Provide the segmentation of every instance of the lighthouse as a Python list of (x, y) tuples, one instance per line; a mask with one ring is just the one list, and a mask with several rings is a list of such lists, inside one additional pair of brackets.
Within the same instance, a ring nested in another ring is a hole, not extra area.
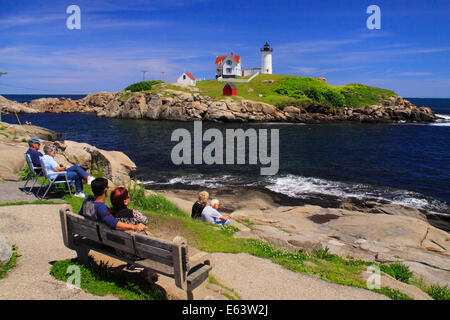
[(272, 74), (272, 54), (273, 50), (267, 42), (266, 42), (263, 48), (261, 48), (261, 73), (264, 74)]

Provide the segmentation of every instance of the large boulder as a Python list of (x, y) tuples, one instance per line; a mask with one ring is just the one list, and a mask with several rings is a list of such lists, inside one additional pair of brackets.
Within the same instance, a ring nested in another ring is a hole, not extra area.
[(5, 113), (15, 113), (13, 112), (20, 113), (38, 113), (38, 111), (28, 107), (25, 104), (19, 103), (15, 101), (9, 100), (7, 99), (2, 96), (0, 96), (0, 112)]
[(0, 235), (0, 265), (3, 265), (7, 263), (11, 259), (12, 255), (12, 247), (11, 245), (5, 237), (1, 234)]
[(121, 152), (117, 151), (108, 151), (100, 149), (85, 143), (80, 143), (66, 140), (66, 141), (56, 143), (59, 151), (55, 158), (60, 162), (66, 165), (78, 165), (86, 170), (87, 172), (96, 174), (95, 170), (100, 171), (116, 186), (127, 185), (130, 181), (136, 170), (136, 165), (128, 156)]

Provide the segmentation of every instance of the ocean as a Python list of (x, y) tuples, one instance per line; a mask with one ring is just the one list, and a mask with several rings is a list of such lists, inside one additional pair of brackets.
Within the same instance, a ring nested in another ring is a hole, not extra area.
[[(127, 154), (138, 165), (137, 178), (145, 183), (148, 188), (191, 188), (195, 190), (203, 189), (236, 187), (257, 188), (309, 203), (333, 202), (338, 203), (343, 201), (356, 203), (368, 200), (405, 205), (440, 214), (450, 215), (450, 99), (406, 98), (417, 105), (431, 107), (443, 120), (430, 124), (401, 123), (383, 124), (338, 123), (330, 124), (248, 124), (228, 123), (224, 124), (203, 122), (203, 132), (209, 128), (216, 128), (222, 131), (233, 128), (279, 129), (280, 157), (278, 174), (271, 176), (260, 176), (260, 165), (174, 165), (171, 160), (171, 150), (178, 142), (171, 142), (171, 134), (176, 129), (183, 128), (193, 132), (193, 124), (187, 122), (97, 118), (94, 114), (49, 114), (20, 115), (21, 122), (30, 121), (35, 125), (42, 126), (62, 133), (62, 139), (85, 142), (106, 150), (118, 150)], [(4, 95), (8, 99), (25, 102), (35, 98), (35, 96), (23, 96)], [(3, 122), (18, 123), (14, 115), (3, 115)], [(84, 97), (66, 95), (72, 99), (78, 99)]]

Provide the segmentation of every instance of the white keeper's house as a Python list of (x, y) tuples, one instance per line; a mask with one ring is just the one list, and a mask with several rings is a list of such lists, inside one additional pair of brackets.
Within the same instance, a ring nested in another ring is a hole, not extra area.
[(196, 85), (196, 81), (195, 77), (193, 77), (191, 73), (187, 72), (183, 72), (179, 78), (178, 77), (177, 83), (178, 83), (195, 86)]
[(230, 78), (242, 75), (241, 65), (241, 57), (238, 55), (234, 55), (232, 51), (228, 56), (217, 56), (215, 61), (216, 69), (216, 78), (220, 77), (225, 78)]
[(242, 69), (242, 64), (240, 55), (234, 55), (232, 51), (228, 56), (217, 56), (215, 60), (216, 74), (216, 78), (233, 78), (243, 76), (247, 76), (252, 75), (257, 73), (268, 74), (272, 74), (272, 56), (273, 48), (266, 42), (263, 48), (260, 49), (261, 55), (261, 68)]

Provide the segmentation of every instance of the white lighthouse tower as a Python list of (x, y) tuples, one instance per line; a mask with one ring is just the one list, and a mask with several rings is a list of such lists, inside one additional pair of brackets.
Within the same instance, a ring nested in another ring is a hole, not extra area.
[(273, 50), (267, 42), (266, 42), (263, 48), (261, 48), (261, 73), (264, 74), (272, 74), (272, 54)]

